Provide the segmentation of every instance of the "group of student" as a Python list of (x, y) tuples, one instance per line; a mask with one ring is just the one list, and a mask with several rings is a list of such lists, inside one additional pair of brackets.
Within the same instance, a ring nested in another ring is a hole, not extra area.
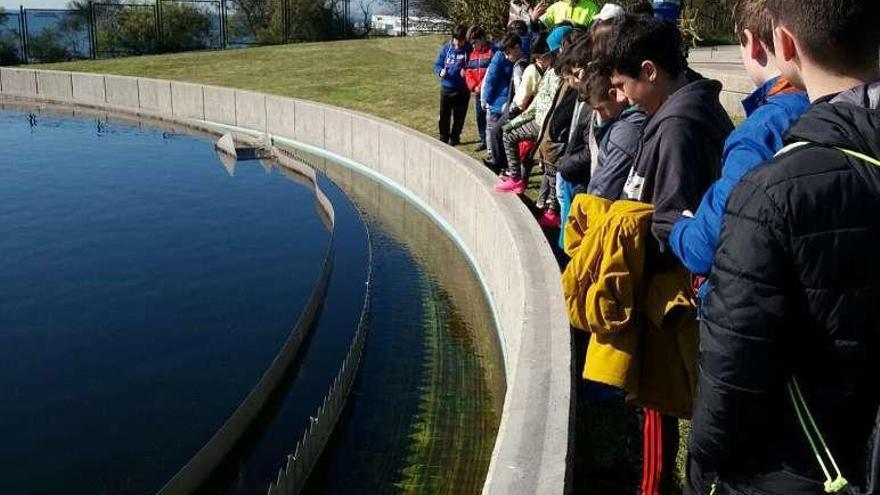
[[(629, 11), (611, 3), (600, 8), (590, 0), (566, 0), (535, 9), (530, 20), (515, 20), (496, 45), (488, 43), (481, 28), (459, 29), (441, 51), (435, 70), (442, 82), (440, 136), (451, 144), (458, 144), (470, 95), (474, 96), (487, 165), (500, 172), (497, 192), (523, 194), (533, 165), (543, 168), (539, 205), (542, 227), (562, 226), (559, 242), (569, 259), (562, 278), (572, 326), (589, 332), (584, 378), (612, 387), (637, 406), (643, 440), (641, 494), (664, 494), (672, 484), (680, 417), (691, 418), (685, 489), (686, 493), (761, 494), (880, 493), (880, 389), (873, 360), (880, 356), (880, 120), (880, 2), (873, 0), (739, 0), (733, 11), (744, 69), (758, 88), (742, 102), (748, 118), (736, 129), (719, 101), (721, 84), (689, 69), (677, 25), (651, 13), (647, 2)], [(684, 395), (668, 384), (662, 380), (683, 382)]]

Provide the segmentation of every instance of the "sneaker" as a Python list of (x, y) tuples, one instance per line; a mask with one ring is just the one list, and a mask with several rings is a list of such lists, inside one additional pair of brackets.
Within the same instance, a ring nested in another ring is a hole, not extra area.
[(459, 138), (452, 138), (449, 140), (449, 144), (452, 146), (458, 146), (461, 144)]
[(474, 151), (479, 152), (479, 151), (483, 151), (487, 149), (487, 147), (485, 143), (480, 143), (475, 147)]
[(513, 193), (518, 195), (524, 193), (526, 188), (526, 182), (522, 179), (507, 178), (500, 183), (495, 186), (495, 191), (505, 193)]
[(558, 212), (548, 208), (549, 209), (544, 210), (544, 214), (538, 219), (538, 222), (541, 227), (546, 229), (555, 228), (559, 228), (561, 225), (561, 218)]

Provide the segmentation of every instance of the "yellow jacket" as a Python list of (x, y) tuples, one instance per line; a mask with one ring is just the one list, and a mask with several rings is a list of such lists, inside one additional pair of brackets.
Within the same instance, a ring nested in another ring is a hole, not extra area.
[(571, 325), (591, 333), (583, 378), (622, 388), (627, 392), (629, 401), (680, 417), (690, 417), (696, 380), (697, 330), (694, 301), (689, 274), (681, 267), (665, 272), (645, 275), (645, 240), (649, 234), (653, 207), (645, 203), (630, 201), (610, 201), (590, 195), (577, 195), (573, 203), (565, 229), (565, 251), (572, 258), (563, 276), (563, 288)]

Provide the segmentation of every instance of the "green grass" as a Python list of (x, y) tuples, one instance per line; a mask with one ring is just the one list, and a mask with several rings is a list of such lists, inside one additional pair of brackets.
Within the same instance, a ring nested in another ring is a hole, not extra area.
[[(92, 61), (70, 62), (38, 66), (42, 68), (168, 79), (232, 87), (317, 101), (364, 112), (394, 121), (432, 136), (437, 134), (436, 125), (439, 101), (439, 84), (432, 72), (432, 65), (444, 38), (439, 36), (373, 39), (258, 47), (232, 50), (144, 56)], [(463, 139), (466, 143), (476, 140), (476, 128), (470, 107)], [(461, 148), (469, 153), (474, 146), (466, 144)]]

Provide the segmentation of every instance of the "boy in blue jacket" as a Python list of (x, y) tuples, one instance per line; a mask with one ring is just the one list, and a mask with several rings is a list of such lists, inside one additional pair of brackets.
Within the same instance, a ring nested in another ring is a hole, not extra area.
[(470, 100), (470, 94), (464, 76), (464, 70), (467, 64), (470, 48), (467, 42), (467, 26), (458, 26), (453, 32), (451, 41), (443, 45), (439, 52), (433, 68), (435, 74), (439, 77), (441, 84), (440, 111), (439, 120), (439, 135), (442, 142), (457, 146), (460, 142), (460, 137), (465, 121)]
[(710, 187), (703, 197), (695, 215), (686, 210), (673, 227), (669, 239), (670, 248), (691, 272), (698, 275), (707, 275), (713, 264), (726, 202), (734, 187), (746, 174), (771, 158), (783, 145), (783, 138), (792, 125), (808, 107), (810, 103), (805, 93), (793, 87), (790, 82), (780, 76), (774, 53), (772, 21), (765, 8), (766, 0), (740, 0), (735, 11), (736, 25), (741, 44), (741, 53), (744, 67), (759, 88), (742, 102), (748, 116), (747, 120), (727, 138), (724, 146), (722, 177)]

